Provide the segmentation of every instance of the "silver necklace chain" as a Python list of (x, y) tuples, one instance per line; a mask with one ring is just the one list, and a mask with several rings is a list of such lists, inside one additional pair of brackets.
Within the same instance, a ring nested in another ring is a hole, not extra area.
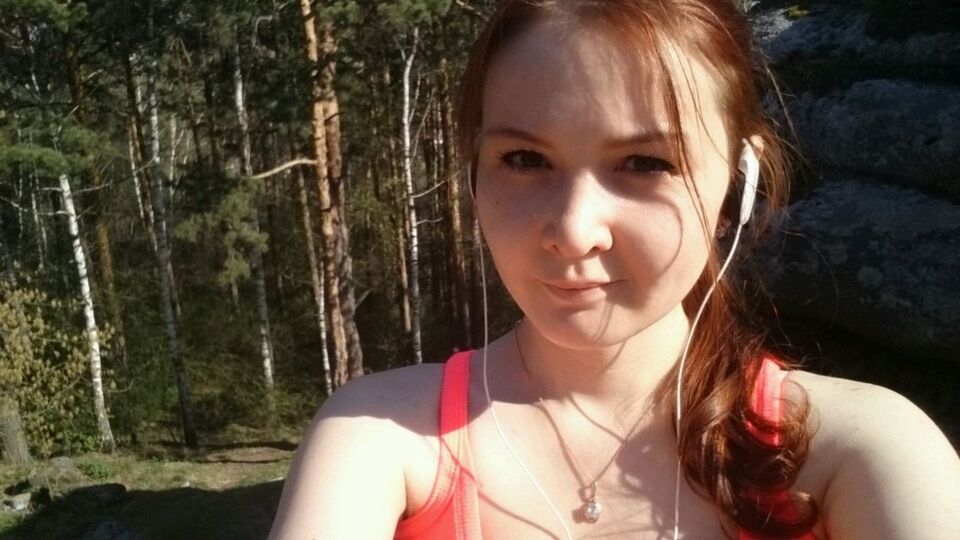
[[(482, 245), (479, 250), (480, 254), (480, 269), (483, 292), (482, 300), (484, 331), (484, 344), (482, 358), (483, 381), (485, 397), (498, 433), (502, 441), (544, 500), (561, 525), (567, 540), (573, 540), (573, 536), (561, 514), (550, 498), (509, 442), (501, 426), (489, 391), (487, 354), (489, 339), (488, 312), (485, 267)], [(681, 412), (681, 388), (683, 369), (694, 331), (703, 311), (717, 284), (722, 277), (731, 261), (740, 239), (743, 223), (742, 218), (738, 225), (730, 251), (716, 278), (701, 303), (685, 339), (685, 345), (680, 359), (676, 381), (676, 397), (675, 416), (677, 442), (679, 446)], [(679, 499), (682, 464), (678, 452), (676, 469), (673, 540), (679, 539)]]

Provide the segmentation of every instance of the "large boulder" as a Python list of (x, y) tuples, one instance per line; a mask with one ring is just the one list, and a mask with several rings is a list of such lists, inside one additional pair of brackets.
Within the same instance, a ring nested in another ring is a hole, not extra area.
[(871, 35), (868, 30), (871, 14), (847, 7), (821, 5), (805, 9), (776, 8), (757, 11), (752, 17), (755, 37), (769, 60), (775, 64), (781, 64), (809, 59), (842, 59), (855, 58), (861, 62), (902, 68), (906, 66), (945, 66), (960, 67), (960, 27), (951, 32), (934, 30), (912, 34), (901, 39), (883, 38)]
[(910, 185), (960, 200), (960, 87), (938, 86), (901, 80), (871, 80), (855, 83), (851, 87), (820, 96), (808, 91), (787, 106), (800, 139), (805, 156), (824, 168), (834, 168), (872, 176), (896, 183)]
[(792, 205), (783, 216), (781, 226), (785, 231), (760, 249), (754, 257), (762, 280), (778, 306), (786, 311), (831, 322), (912, 355), (942, 355), (960, 362), (960, 232), (960, 207), (913, 190), (850, 179), (827, 182), (813, 191), (809, 197)]

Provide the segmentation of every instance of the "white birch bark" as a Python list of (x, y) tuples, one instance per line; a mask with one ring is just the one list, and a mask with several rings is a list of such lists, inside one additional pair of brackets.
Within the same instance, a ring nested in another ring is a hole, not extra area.
[[(152, 201), (157, 243), (157, 260), (161, 286), (161, 306), (178, 393), (181, 420), (185, 444), (189, 447), (197, 447), (197, 437), (193, 414), (190, 385), (182, 353), (177, 318), (174, 305), (173, 278), (171, 262), (171, 252), (167, 228), (166, 191), (164, 184), (164, 173), (161, 161), (156, 73), (157, 69), (157, 61), (154, 55), (150, 60), (147, 81), (147, 108), (149, 113), (150, 135), (150, 164), (153, 178), (152, 187)], [(148, 18), (148, 29), (151, 39), (154, 35), (152, 4)]]
[(309, 200), (302, 172), (298, 170), (296, 178), (300, 205), (311, 279), (312, 292), (316, 308), (316, 313), (321, 349), (321, 358), (324, 375), (327, 397), (333, 394), (332, 376), (327, 341), (327, 329), (325, 311), (325, 303), (323, 291), (323, 268), (318, 262), (316, 247), (312, 224), (312, 219), (309, 208)]
[(116, 448), (106, 408), (103, 387), (101, 354), (99, 340), (99, 331), (96, 319), (87, 269), (86, 258), (80, 235), (78, 220), (68, 176), (62, 173), (59, 177), (59, 183), (72, 244), (73, 255), (78, 274), (89, 350), (89, 360), (94, 399), (94, 409), (102, 447), (106, 452), (111, 452)]
[(411, 74), (416, 56), (419, 38), (418, 28), (413, 29), (413, 42), (409, 52), (401, 51), (404, 62), (404, 68), (402, 82), (402, 127), (403, 167), (408, 234), (409, 291), (411, 311), (411, 338), (415, 364), (422, 364), (422, 354), (420, 316), (420, 306), (421, 302), (418, 279), (419, 275), (419, 253), (417, 216), (414, 193), (412, 164), (413, 156), (411, 140), (411, 125), (413, 117), (411, 105)]
[[(254, 249), (251, 259), (251, 268), (255, 285), (256, 299), (258, 311), (262, 366), (263, 366), (264, 383), (269, 396), (274, 388), (273, 365), (273, 350), (270, 327), (269, 310), (267, 300), (262, 253)], [(245, 177), (253, 177), (252, 158), (252, 151), (250, 137), (249, 121), (245, 105), (245, 95), (240, 54), (239, 43), (235, 43), (234, 48), (234, 72), (233, 70), (235, 106), (240, 128), (242, 143), (242, 172)], [(256, 206), (251, 209), (248, 217), (250, 224), (256, 232), (260, 233), (259, 210)]]
[[(143, 202), (143, 194), (136, 162), (133, 137), (128, 135), (128, 157), (130, 165), (130, 172), (135, 191), (138, 210), (141, 222), (145, 222), (146, 218)], [(155, 244), (152, 248), (156, 249)]]

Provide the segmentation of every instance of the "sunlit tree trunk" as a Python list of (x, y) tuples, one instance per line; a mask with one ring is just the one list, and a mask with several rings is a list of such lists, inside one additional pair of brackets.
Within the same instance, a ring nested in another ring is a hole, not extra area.
[(311, 216), (309, 200), (302, 171), (298, 170), (296, 174), (296, 182), (300, 207), (311, 281), (311, 290), (316, 308), (316, 315), (319, 337), (321, 358), (326, 391), (328, 396), (332, 394), (333, 388), (331, 369), (327, 341), (327, 329), (325, 313), (325, 304), (323, 290), (322, 269), (318, 263), (316, 251), (316, 244), (313, 229), (313, 221)]
[[(251, 255), (251, 268), (255, 286), (256, 300), (259, 323), (260, 349), (265, 389), (267, 393), (268, 407), (273, 411), (274, 405), (274, 359), (270, 327), (270, 321), (263, 264), (263, 255), (259, 249), (253, 249)], [(241, 134), (242, 164), (242, 172), (245, 177), (253, 176), (252, 155), (249, 121), (246, 108), (243, 78), (239, 44), (235, 42), (233, 56), (234, 102)], [(260, 233), (259, 209), (255, 201), (250, 209), (247, 218), (255, 232)]]
[(457, 152), (453, 134), (453, 109), (449, 79), (449, 69), (446, 59), (442, 59), (440, 66), (441, 98), (441, 127), (443, 154), (443, 178), (446, 182), (446, 205), (448, 230), (446, 234), (452, 267), (452, 295), (453, 315), (455, 323), (455, 344), (459, 349), (463, 350), (471, 347), (471, 322), (466, 258), (464, 247), (463, 218), (461, 214), (461, 180), (456, 173)]
[(61, 174), (58, 178), (70, 235), (74, 260), (78, 273), (88, 346), (89, 361), (94, 401), (94, 410), (100, 437), (101, 446), (104, 451), (111, 452), (116, 448), (106, 408), (103, 387), (101, 353), (99, 339), (99, 330), (96, 319), (87, 268), (85, 254), (80, 235), (79, 224), (69, 180), (66, 174)]
[[(126, 344), (124, 335), (123, 310), (116, 291), (114, 265), (106, 216), (107, 205), (104, 194), (106, 188), (98, 166), (94, 164), (86, 171), (95, 192), (96, 207), (94, 214), (94, 235), (101, 285), (110, 322), (116, 332), (118, 350), (122, 361), (126, 363)], [(72, 37), (68, 34), (65, 38), (65, 61), (76, 117), (81, 125), (88, 127), (89, 122), (82, 71), (78, 59), (78, 52)]]
[(411, 308), (411, 321), (410, 336), (414, 363), (419, 364), (423, 362), (422, 353), (420, 318), (421, 302), (419, 284), (419, 247), (418, 222), (413, 181), (411, 131), (412, 114), (411, 99), (411, 73), (416, 57), (419, 37), (418, 28), (413, 30), (413, 43), (409, 51), (403, 51), (404, 67), (402, 82), (402, 117), (401, 121), (402, 135), (404, 190), (404, 199), (407, 218), (408, 238), (407, 250), (409, 285), (407, 291)]
[[(339, 195), (336, 183), (340, 177), (331, 177), (330, 170), (325, 104), (332, 92), (333, 69), (330, 55), (334, 50), (332, 32), (324, 22), (321, 26), (324, 30), (322, 45), (318, 36), (316, 16), (310, 0), (300, 0), (302, 20), (306, 37), (306, 54), (311, 70), (312, 142), (315, 158), (315, 176), (317, 196), (320, 208), (321, 238), (322, 242), (324, 289), (333, 343), (334, 363), (334, 386), (338, 387), (347, 381), (351, 373), (349, 346), (346, 327), (348, 323), (342, 306), (341, 289), (341, 273), (343, 269), (344, 251), (339, 203), (333, 196)], [(321, 64), (321, 49), (325, 54)]]

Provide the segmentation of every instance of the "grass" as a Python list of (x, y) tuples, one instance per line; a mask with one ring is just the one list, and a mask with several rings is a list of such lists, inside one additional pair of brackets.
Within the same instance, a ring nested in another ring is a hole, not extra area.
[[(88, 479), (83, 482), (56, 488), (53, 502), (31, 514), (0, 512), (0, 540), (77, 538), (104, 520), (116, 520), (137, 532), (145, 539), (264, 538), (268, 532), (295, 445), (285, 441), (258, 444), (239, 444), (213, 445), (196, 452), (186, 453), (174, 446), (157, 445), (132, 453), (119, 453), (114, 455), (88, 454), (72, 459)], [(119, 482), (127, 488), (126, 496), (111, 504), (99, 504), (89, 496), (73, 490), (84, 486)], [(14, 484), (28, 477), (31, 468), (0, 465), (0, 480), (4, 486)]]

